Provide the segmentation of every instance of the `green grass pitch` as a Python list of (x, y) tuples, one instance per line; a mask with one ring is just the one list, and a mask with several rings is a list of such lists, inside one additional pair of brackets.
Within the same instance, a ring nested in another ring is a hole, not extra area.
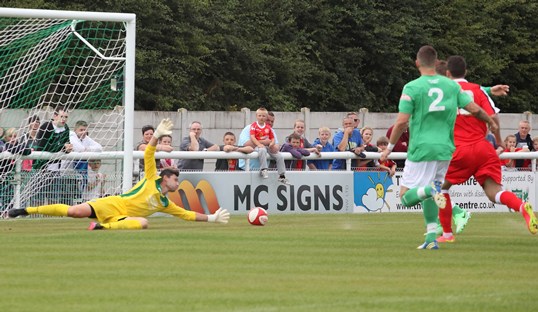
[(468, 226), (454, 244), (442, 244), (440, 250), (430, 251), (414, 249), (423, 241), (424, 229), (422, 215), (417, 213), (373, 213), (369, 214), (336, 214), (270, 215), (268, 226), (258, 227), (249, 225), (244, 215), (233, 215), (228, 225), (187, 222), (173, 218), (150, 218), (150, 229), (141, 231), (86, 231), (88, 219), (21, 219), (0, 221), (0, 311), (356, 311), (531, 311), (536, 309), (538, 236), (529, 234), (520, 215), (515, 213), (474, 214)]

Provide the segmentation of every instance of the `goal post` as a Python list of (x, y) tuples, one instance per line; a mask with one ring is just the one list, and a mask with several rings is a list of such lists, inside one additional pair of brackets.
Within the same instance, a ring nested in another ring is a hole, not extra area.
[[(67, 124), (70, 131), (74, 131), (75, 124), (79, 119), (88, 123), (89, 136), (101, 145), (104, 152), (123, 152), (123, 159), (112, 166), (120, 167), (121, 182), (116, 183), (117, 192), (124, 192), (132, 188), (133, 168), (134, 91), (136, 23), (136, 14), (5, 8), (0, 7), (0, 113), (23, 109), (27, 113), (14, 128), (19, 138), (29, 131), (30, 118), (39, 117), (42, 124), (50, 120), (60, 107), (69, 113)], [(0, 160), (0, 181), (17, 180), (15, 163), (20, 163), (14, 158)], [(0, 199), (5, 207), (7, 197), (12, 196), (13, 188), (4, 185), (0, 192)], [(23, 185), (22, 202), (33, 196), (30, 185)], [(37, 169), (33, 166), (31, 177), (44, 173), (48, 167)], [(35, 181), (26, 181), (38, 188), (43, 184), (37, 177)], [(92, 110), (106, 113), (91, 115)], [(58, 160), (63, 166), (66, 161)]]

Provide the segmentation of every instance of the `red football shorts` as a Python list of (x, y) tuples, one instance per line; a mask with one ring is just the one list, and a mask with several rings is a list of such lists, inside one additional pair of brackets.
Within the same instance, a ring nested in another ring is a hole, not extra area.
[(502, 179), (500, 162), (499, 158), (490, 142), (484, 140), (475, 144), (462, 146), (457, 147), (454, 153), (447, 172), (445, 179), (452, 184), (459, 184), (465, 182), (473, 175), (480, 185), (484, 184), (486, 178), (490, 178), (499, 184), (501, 184)]

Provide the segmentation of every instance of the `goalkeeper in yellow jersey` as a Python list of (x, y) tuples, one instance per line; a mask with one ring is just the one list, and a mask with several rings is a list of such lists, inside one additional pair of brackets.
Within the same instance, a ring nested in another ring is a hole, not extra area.
[(230, 215), (226, 209), (219, 208), (214, 214), (207, 215), (187, 210), (178, 206), (167, 198), (166, 193), (176, 191), (179, 186), (178, 176), (180, 172), (175, 168), (164, 168), (159, 177), (154, 156), (158, 139), (162, 136), (171, 134), (173, 125), (169, 119), (164, 119), (156, 129), (144, 153), (145, 177), (140, 181), (128, 192), (118, 196), (111, 196), (72, 206), (62, 204), (58, 204), (9, 210), (8, 214), (10, 218), (32, 214), (39, 214), (55, 216), (67, 216), (75, 218), (94, 218), (99, 222), (90, 222), (89, 230), (110, 229), (144, 229), (148, 227), (148, 221), (146, 217), (157, 212), (162, 212), (190, 221), (201, 221), (223, 223), (227, 223)]

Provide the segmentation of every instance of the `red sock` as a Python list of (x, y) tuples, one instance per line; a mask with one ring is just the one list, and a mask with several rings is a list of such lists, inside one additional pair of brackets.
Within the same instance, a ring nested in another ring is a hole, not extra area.
[(521, 199), (517, 197), (514, 193), (507, 191), (502, 191), (502, 192), (499, 199), (500, 203), (503, 204), (516, 211), (520, 211), (520, 207), (523, 203)]
[(446, 207), (443, 209), (439, 209), (439, 220), (442, 227), (444, 233), (452, 233), (451, 223), (452, 221), (452, 206), (449, 193), (443, 193), (444, 196), (446, 200)]

